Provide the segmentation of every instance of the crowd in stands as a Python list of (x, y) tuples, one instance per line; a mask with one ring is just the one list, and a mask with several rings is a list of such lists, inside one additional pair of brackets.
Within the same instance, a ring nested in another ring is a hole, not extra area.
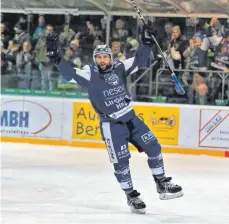
[[(159, 19), (155, 21), (152, 25), (157, 33), (156, 37), (161, 47), (171, 66), (176, 70), (189, 70), (187, 71), (175, 71), (186, 89), (186, 95), (181, 97), (176, 92), (173, 85), (169, 84), (171, 88), (167, 88), (165, 84), (169, 81), (169, 76), (166, 70), (166, 66), (160, 58), (156, 46), (153, 46), (152, 53), (153, 61), (158, 60), (158, 63), (153, 70), (153, 76), (149, 83), (155, 82), (156, 74), (159, 68), (164, 68), (165, 72), (160, 76), (159, 95), (166, 96), (170, 102), (197, 104), (215, 104), (216, 99), (229, 99), (229, 28), (226, 20), (220, 20), (216, 18), (202, 20), (190, 19), (189, 30), (184, 24), (180, 25), (171, 20)], [(12, 88), (29, 89), (54, 90), (58, 89), (58, 84), (63, 82), (63, 78), (54, 65), (49, 60), (46, 55), (46, 36), (51, 33), (55, 32), (59, 33), (60, 47), (64, 58), (78, 68), (82, 68), (85, 64), (92, 63), (92, 54), (95, 47), (99, 44), (104, 44), (106, 39), (106, 19), (102, 17), (94, 19), (85, 17), (76, 23), (69, 21), (63, 21), (62, 25), (54, 25), (56, 20), (47, 21), (46, 15), (39, 15), (36, 20), (28, 22), (24, 16), (19, 16), (18, 21), (13, 25), (3, 17), (1, 23), (1, 82), (2, 88)], [(110, 39), (110, 45), (114, 55), (114, 59), (124, 60), (134, 56), (140, 42), (138, 33), (140, 29), (135, 19), (128, 17), (118, 17), (112, 20)], [(138, 95), (144, 95), (144, 88), (138, 88)], [(217, 71), (219, 72), (208, 73), (208, 70)], [(160, 80), (167, 77), (164, 81)], [(221, 81), (223, 76), (224, 82)], [(143, 100), (143, 98), (137, 98)]]

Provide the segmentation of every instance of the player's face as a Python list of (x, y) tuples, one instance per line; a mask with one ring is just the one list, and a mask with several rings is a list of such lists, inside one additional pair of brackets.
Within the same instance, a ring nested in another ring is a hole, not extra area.
[(102, 70), (106, 70), (107, 66), (109, 66), (111, 63), (111, 59), (109, 55), (107, 54), (99, 54), (97, 55), (96, 56), (96, 63)]

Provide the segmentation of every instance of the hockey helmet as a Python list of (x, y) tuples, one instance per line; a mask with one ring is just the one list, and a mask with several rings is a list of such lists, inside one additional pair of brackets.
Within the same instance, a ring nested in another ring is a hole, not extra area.
[(95, 49), (93, 53), (93, 60), (96, 65), (96, 55), (101, 54), (106, 54), (110, 55), (111, 61), (111, 66), (113, 63), (113, 54), (111, 48), (107, 45), (98, 45)]

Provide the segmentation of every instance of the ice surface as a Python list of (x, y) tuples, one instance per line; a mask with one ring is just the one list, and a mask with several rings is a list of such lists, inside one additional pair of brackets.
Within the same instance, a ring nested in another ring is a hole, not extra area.
[(12, 224), (24, 223), (22, 224), (46, 224), (116, 223), (120, 224), (135, 223), (143, 224), (166, 223), (229, 223), (229, 159), (203, 156), (164, 155), (167, 174), (172, 176), (175, 182), (182, 185), (184, 194), (183, 198), (166, 201), (160, 201), (156, 192), (154, 183), (147, 165), (145, 153), (132, 152), (131, 164), (132, 175), (135, 188), (141, 192), (147, 206), (147, 213), (143, 215), (132, 214), (127, 206), (124, 194), (120, 189), (113, 174), (113, 170), (108, 158), (107, 152), (103, 150), (80, 148), (41, 146), (42, 145), (20, 144), (2, 143), (2, 182), (1, 223)]

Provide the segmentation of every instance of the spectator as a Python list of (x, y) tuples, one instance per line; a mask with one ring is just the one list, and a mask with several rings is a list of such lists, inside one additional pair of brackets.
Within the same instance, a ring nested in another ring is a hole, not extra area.
[(77, 39), (73, 39), (75, 40), (72, 40), (70, 44), (70, 48), (72, 49), (74, 56), (75, 57), (82, 57), (82, 49), (80, 47), (80, 41)]
[(11, 73), (14, 72), (12, 73), (16, 72), (14, 70), (14, 66), (16, 63), (16, 55), (18, 50), (18, 46), (16, 44), (13, 40), (10, 40), (8, 44), (8, 48), (2, 52), (4, 55), (4, 57), (7, 62), (7, 68), (6, 66), (7, 73)]
[(229, 53), (228, 55), (229, 48), (229, 44), (225, 42), (222, 42), (217, 48), (217, 50), (215, 56), (215, 62), (213, 62), (211, 63), (212, 67), (217, 68), (215, 69), (221, 70), (226, 73), (229, 73)]
[(75, 39), (71, 41), (70, 46), (73, 50), (74, 52), (78, 52), (77, 51), (79, 48), (79, 40), (77, 39)]
[(63, 52), (70, 44), (70, 42), (75, 38), (73, 37), (77, 34), (71, 29), (70, 29), (68, 24), (64, 26), (63, 33), (62, 31), (59, 37), (59, 39)]
[(164, 27), (165, 31), (165, 35), (162, 42), (162, 50), (164, 51), (168, 50), (170, 44), (172, 40), (172, 34), (173, 24), (171, 22), (167, 22)]
[(44, 34), (46, 28), (45, 19), (44, 15), (39, 15), (38, 20), (38, 25), (33, 35), (32, 41), (33, 39), (33, 45), (35, 46), (37, 42), (40, 37), (40, 36)]
[(224, 26), (222, 25), (218, 19), (219, 18), (214, 17), (211, 19), (210, 26), (212, 27), (216, 30), (216, 34), (219, 38), (220, 37), (224, 36), (225, 32)]
[(87, 26), (89, 35), (94, 37), (94, 39), (96, 39), (100, 37), (102, 37), (102, 32), (100, 31), (98, 26), (94, 26), (90, 21), (87, 21)]
[(123, 61), (127, 58), (125, 56), (121, 51), (121, 43), (118, 41), (114, 41), (113, 40), (111, 49), (113, 53), (113, 59), (115, 60), (119, 60)]
[(7, 34), (6, 29), (6, 25), (3, 23), (1, 23), (1, 48), (6, 49), (7, 49), (9, 40), (10, 40), (10, 36)]
[(57, 83), (57, 78), (53, 73), (54, 66), (53, 64), (46, 55), (46, 36), (54, 32), (54, 30), (52, 26), (48, 25), (46, 28), (45, 34), (40, 36), (34, 50), (36, 56), (36, 60), (39, 67), (39, 69), (41, 73), (41, 86), (42, 90), (52, 90), (56, 89)]
[(88, 48), (92, 49), (94, 41), (97, 39), (101, 39), (103, 35), (103, 33), (99, 30), (98, 26), (95, 26), (89, 21), (86, 22), (86, 27), (84, 28), (82, 33), (80, 32), (79, 31), (77, 35), (76, 33), (75, 40), (77, 37), (78, 39), (80, 35), (84, 41), (86, 49), (87, 48), (88, 50)]
[(206, 51), (210, 49), (211, 47), (214, 51), (216, 49), (219, 44), (220, 44), (223, 39), (223, 37), (221, 36), (217, 36), (217, 32), (212, 26), (208, 26), (206, 34), (207, 38), (205, 38), (202, 44), (202, 49), (204, 49)]
[(82, 32), (78, 32), (78, 34), (76, 34), (75, 39), (81, 37), (80, 41), (81, 39), (82, 46), (80, 47), (84, 48), (84, 51), (90, 58), (93, 52), (93, 45), (96, 39), (97, 40), (101, 40), (103, 35), (101, 31), (99, 31), (98, 27), (93, 25), (90, 21), (87, 21), (86, 24), (86, 28), (85, 26), (82, 30)]
[[(187, 59), (185, 68), (189, 70), (194, 70), (190, 78), (190, 72), (184, 72), (182, 75), (182, 79), (184, 83), (188, 86), (190, 86), (189, 85), (188, 81), (191, 80), (192, 82), (192, 89), (191, 88), (188, 94), (190, 104), (191, 103), (193, 103), (193, 92), (192, 90), (193, 88), (197, 94), (201, 94), (198, 92), (204, 88), (202, 88), (205, 84), (206, 88), (206, 94), (207, 92), (207, 86), (206, 84), (207, 74), (203, 73), (195, 72), (195, 70), (207, 71), (207, 52), (201, 49), (202, 42), (205, 37), (204, 35), (200, 34), (196, 34), (189, 42), (189, 47), (184, 51), (183, 56)], [(201, 95), (203, 99), (203, 92), (202, 91)], [(201, 85), (201, 88), (198, 86)]]
[[(185, 37), (181, 35), (181, 29), (177, 26), (173, 27), (172, 22), (167, 22), (162, 27), (162, 21), (157, 21), (152, 25), (159, 33), (156, 37), (166, 54), (169, 53), (168, 61), (173, 63), (176, 68), (184, 68), (193, 70), (193, 72), (182, 74), (182, 79), (186, 85), (186, 92), (192, 91), (192, 102), (199, 104), (213, 103), (217, 97), (221, 97), (222, 82), (220, 76), (228, 74), (229, 37), (226, 34), (228, 31), (217, 18), (212, 18), (209, 24), (205, 23), (206, 19), (198, 19), (194, 18), (185, 23), (178, 23), (188, 25), (185, 33), (191, 39), (186, 47), (187, 42)], [(106, 17), (100, 17), (96, 24), (96, 18), (91, 15), (90, 19), (93, 23), (81, 17), (74, 20), (74, 24), (78, 24), (73, 29), (77, 31), (77, 35), (69, 26), (69, 20), (66, 24), (59, 37), (62, 51), (66, 59), (72, 62), (75, 66), (80, 68), (89, 63), (93, 62), (92, 55), (93, 49), (98, 45), (104, 44), (106, 24)], [(16, 32), (14, 40), (16, 44), (9, 40), (14, 31), (10, 29), (12, 21), (6, 21), (7, 15), (1, 23), (1, 71), (4, 78), (2, 80), (3, 86), (13, 88), (9, 81), (16, 68), (15, 63), (15, 55), (21, 55), (17, 51), (17, 47), (21, 45), (25, 40), (30, 39), (26, 31), (27, 22), (25, 17), (20, 17), (14, 28)], [(42, 78), (42, 89), (55, 89), (56, 87), (58, 72), (54, 72), (55, 68), (46, 56), (45, 37), (50, 30), (46, 25), (44, 16), (40, 15), (38, 21), (38, 25), (33, 34), (33, 40), (35, 43), (35, 60), (37, 63), (37, 71), (33, 59), (31, 62), (33, 71), (30, 76), (30, 82), (29, 87), (33, 89), (33, 73), (37, 74), (36, 88), (40, 88)], [(111, 31), (111, 39), (115, 41), (111, 42), (111, 46), (115, 59), (123, 60), (135, 56), (136, 50), (139, 45), (137, 36), (130, 34), (136, 32), (137, 28), (131, 25), (133, 20), (136, 23), (131, 17), (124, 20), (122, 19), (115, 20), (115, 26)], [(165, 91), (158, 90), (160, 94), (166, 95), (168, 100), (176, 100), (176, 102), (185, 102), (186, 98), (179, 100), (173, 85), (171, 89), (162, 87)], [(149, 94), (149, 79), (140, 79), (146, 86), (145, 91), (143, 86), (139, 84), (136, 88), (139, 96)], [(210, 64), (209, 69), (220, 70), (219, 75), (215, 73), (211, 76), (204, 72)], [(229, 78), (225, 78), (224, 96), (229, 95)], [(160, 59), (158, 63), (154, 66), (152, 72), (154, 82), (155, 73), (161, 66)], [(49, 21), (57, 26), (57, 17), (48, 17)], [(18, 86), (27, 86), (26, 79), (19, 81)], [(168, 75), (162, 74), (160, 78), (162, 82), (166, 82)], [(153, 55), (157, 55), (156, 44), (152, 48)], [(130, 78), (129, 82), (139, 75), (141, 71)], [(20, 77), (22, 77), (22, 69), (19, 67), (20, 73)], [(198, 33), (193, 38), (193, 35), (198, 29)], [(178, 22), (178, 19), (173, 19), (173, 22)], [(26, 65), (30, 66), (30, 60)], [(196, 72), (197, 69), (203, 72)], [(84, 54), (81, 53), (84, 48)], [(182, 73), (175, 72), (178, 75)], [(53, 26), (51, 30), (53, 33)], [(21, 60), (26, 57), (23, 56)], [(206, 37), (203, 36), (204, 32)], [(150, 92), (154, 91), (153, 88)]]
[(118, 19), (117, 21), (116, 19), (115, 27), (116, 28), (112, 30), (112, 38), (113, 40), (117, 40), (124, 43), (127, 41), (128, 33), (128, 31), (124, 29), (125, 23), (122, 19)]
[(105, 36), (106, 31), (107, 19), (106, 17), (102, 17), (100, 20), (101, 28), (102, 31)]
[(22, 30), (26, 30), (27, 28), (27, 21), (24, 16), (20, 16), (17, 24), (19, 24)]
[(20, 46), (22, 46), (25, 41), (31, 42), (31, 38), (30, 34), (26, 32), (26, 31), (22, 29), (21, 25), (19, 23), (14, 26), (15, 35), (13, 40)]
[(137, 48), (138, 48), (139, 44), (137, 40), (132, 37), (128, 37), (130, 38), (127, 38), (127, 42), (125, 50), (125, 54), (127, 59), (135, 56)]
[(64, 58), (65, 60), (71, 63), (74, 67), (81, 68), (82, 66), (80, 57), (77, 57), (74, 53), (73, 49), (72, 48), (68, 48), (66, 51)]
[(178, 26), (174, 26), (172, 30), (173, 30), (172, 36), (172, 40), (170, 46), (170, 53), (173, 60), (174, 68), (177, 69), (184, 69), (185, 67), (185, 63), (183, 53), (185, 51), (186, 47), (186, 39), (181, 33), (180, 27)]
[(18, 53), (16, 58), (16, 62), (18, 73), (19, 79), (18, 84), (18, 88), (21, 89), (30, 89), (31, 87), (31, 86), (32, 66), (34, 62), (34, 57), (31, 52), (31, 47), (32, 49), (31, 43), (27, 41), (26, 40), (23, 44), (22, 50)]
[(193, 39), (189, 41), (189, 47), (183, 52), (183, 56), (187, 59), (185, 68), (187, 69), (198, 70), (207, 70), (207, 52), (205, 51), (201, 48), (203, 40), (204, 40), (205, 36), (201, 34), (196, 34), (193, 38)]
[(199, 83), (196, 88), (197, 93), (198, 93), (195, 98), (195, 102), (193, 103), (201, 105), (206, 105), (210, 102), (208, 102), (208, 98), (206, 96), (208, 92), (208, 88), (204, 80), (202, 83), (201, 79), (202, 80), (200, 77)]

